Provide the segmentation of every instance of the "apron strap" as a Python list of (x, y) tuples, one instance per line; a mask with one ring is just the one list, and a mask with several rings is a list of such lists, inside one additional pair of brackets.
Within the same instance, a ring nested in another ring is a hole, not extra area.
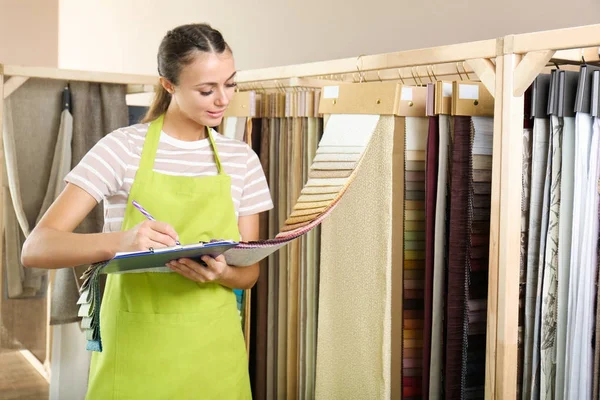
[(212, 129), (208, 127), (206, 127), (207, 131), (207, 135), (208, 137), (213, 150), (214, 155), (217, 168), (219, 174), (224, 174), (221, 163), (216, 144), (211, 133)]
[(164, 120), (164, 113), (155, 120), (150, 123), (144, 143), (139, 166), (138, 173), (142, 175), (146, 175), (152, 172), (156, 153), (158, 148), (161, 133)]

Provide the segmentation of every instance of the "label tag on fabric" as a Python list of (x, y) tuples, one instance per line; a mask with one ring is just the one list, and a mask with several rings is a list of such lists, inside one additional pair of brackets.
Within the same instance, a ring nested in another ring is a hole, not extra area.
[(402, 87), (401, 98), (402, 101), (412, 101), (413, 99), (412, 88), (408, 87)]
[(447, 82), (443, 82), (442, 89), (442, 97), (452, 97), (453, 87), (452, 88), (452, 83)]
[(465, 84), (459, 84), (459, 98), (462, 99), (467, 99), (478, 100), (479, 98), (479, 86), (477, 85)]
[(324, 86), (323, 89), (323, 98), (328, 99), (337, 99), (339, 96), (339, 86)]

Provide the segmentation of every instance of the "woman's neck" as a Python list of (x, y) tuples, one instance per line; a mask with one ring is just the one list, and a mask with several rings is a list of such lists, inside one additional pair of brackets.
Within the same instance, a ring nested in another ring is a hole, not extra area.
[(207, 135), (206, 127), (197, 123), (186, 116), (182, 113), (177, 105), (173, 102), (172, 102), (166, 112), (163, 125), (163, 131), (168, 135), (176, 139), (183, 141), (195, 141), (205, 139)]

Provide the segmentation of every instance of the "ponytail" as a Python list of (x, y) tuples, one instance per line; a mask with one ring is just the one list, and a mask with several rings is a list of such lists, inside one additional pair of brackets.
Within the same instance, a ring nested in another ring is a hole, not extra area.
[(150, 122), (156, 119), (161, 115), (166, 112), (168, 108), (171, 101), (171, 94), (165, 90), (165, 88), (159, 83), (157, 87), (153, 101), (148, 111), (141, 122), (144, 123)]

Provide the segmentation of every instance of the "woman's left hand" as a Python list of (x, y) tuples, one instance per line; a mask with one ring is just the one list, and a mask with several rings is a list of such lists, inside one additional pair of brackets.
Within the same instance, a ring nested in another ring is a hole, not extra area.
[(172, 261), (167, 264), (170, 269), (191, 280), (202, 283), (213, 282), (219, 283), (223, 279), (230, 267), (227, 263), (225, 258), (222, 254), (214, 258), (207, 256), (203, 256), (202, 261), (206, 262), (206, 267), (201, 264), (190, 259), (184, 258)]

